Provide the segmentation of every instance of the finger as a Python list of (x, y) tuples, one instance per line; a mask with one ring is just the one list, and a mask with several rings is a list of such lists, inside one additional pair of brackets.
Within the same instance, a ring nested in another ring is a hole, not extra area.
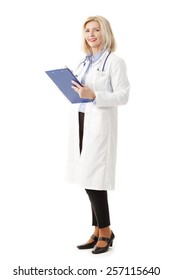
[(76, 82), (72, 80), (71, 82), (75, 85), (73, 86), (76, 86), (78, 88), (82, 87)]
[(79, 89), (75, 86), (71, 86), (71, 89), (72, 87), (74, 91), (79, 94)]

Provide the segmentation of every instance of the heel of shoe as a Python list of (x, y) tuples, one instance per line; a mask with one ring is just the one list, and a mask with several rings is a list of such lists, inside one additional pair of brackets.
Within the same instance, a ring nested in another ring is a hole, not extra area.
[(112, 247), (113, 245), (113, 243), (115, 236), (113, 232), (112, 233), (110, 240), (109, 246)]

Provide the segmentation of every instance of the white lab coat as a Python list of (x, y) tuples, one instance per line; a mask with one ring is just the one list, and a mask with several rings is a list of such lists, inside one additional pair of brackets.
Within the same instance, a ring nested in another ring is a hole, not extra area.
[[(104, 75), (101, 70), (108, 52), (109, 51), (105, 51), (99, 60), (93, 63), (87, 75), (85, 83), (95, 92), (96, 98), (96, 105), (92, 102), (86, 104), (84, 124), (83, 145), (81, 155), (79, 149), (79, 134), (78, 111), (79, 104), (72, 105), (72, 109), (70, 117), (69, 140), (67, 167), (67, 178), (69, 183), (76, 183), (84, 188), (98, 190), (113, 190), (115, 187), (115, 170), (116, 160), (117, 136), (118, 106), (126, 104), (128, 100), (130, 86), (127, 78), (125, 62), (114, 53), (111, 53), (106, 62)], [(77, 70), (78, 78), (80, 80), (84, 73), (87, 67), (87, 62), (86, 65), (80, 65)]]

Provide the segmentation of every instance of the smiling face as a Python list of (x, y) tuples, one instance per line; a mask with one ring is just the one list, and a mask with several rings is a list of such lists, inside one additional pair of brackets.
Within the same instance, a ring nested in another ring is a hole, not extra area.
[(94, 54), (98, 53), (102, 49), (103, 45), (103, 37), (100, 26), (99, 22), (95, 21), (89, 21), (86, 25), (84, 31), (84, 36), (86, 41), (92, 50), (93, 55)]

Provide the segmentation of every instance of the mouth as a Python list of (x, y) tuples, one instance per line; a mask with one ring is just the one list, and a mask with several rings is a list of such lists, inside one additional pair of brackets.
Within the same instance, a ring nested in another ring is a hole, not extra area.
[(94, 38), (91, 38), (87, 41), (92, 42), (94, 42), (98, 39)]

